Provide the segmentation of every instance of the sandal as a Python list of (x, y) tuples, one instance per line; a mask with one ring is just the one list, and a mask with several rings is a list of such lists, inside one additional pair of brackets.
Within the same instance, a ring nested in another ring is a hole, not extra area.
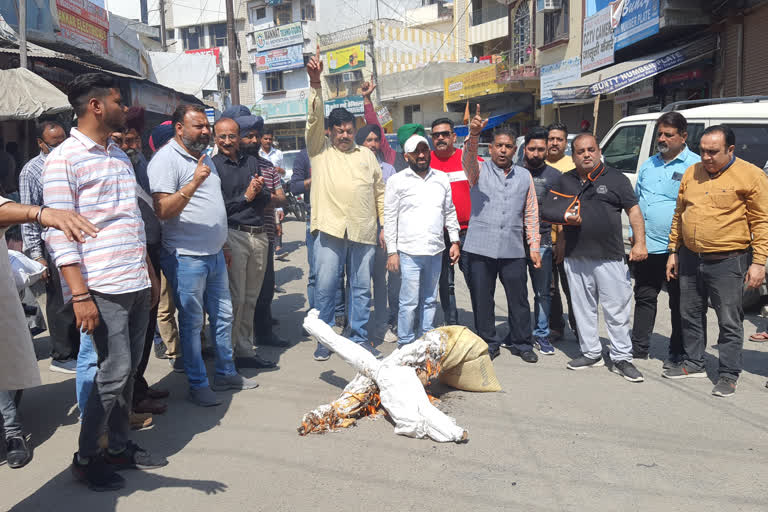
[(755, 342), (768, 342), (768, 332), (757, 332), (749, 337), (749, 340)]

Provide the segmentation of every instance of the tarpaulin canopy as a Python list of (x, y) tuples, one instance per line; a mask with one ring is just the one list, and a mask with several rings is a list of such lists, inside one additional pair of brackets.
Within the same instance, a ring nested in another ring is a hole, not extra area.
[[(493, 116), (488, 119), (488, 123), (483, 131), (489, 130), (494, 128), (519, 113), (520, 112), (514, 111), (516, 112), (510, 112)], [(454, 131), (456, 135), (460, 137), (464, 137), (468, 136), (469, 132), (467, 125), (461, 125), (459, 126), (455, 126)]]
[(554, 103), (584, 102), (602, 94), (611, 94), (643, 80), (677, 67), (708, 56), (715, 50), (715, 42), (713, 37), (706, 37), (689, 44), (660, 52), (644, 57), (623, 62), (586, 75), (576, 80), (560, 85), (552, 90)]
[(24, 68), (6, 70), (0, 70), (0, 87), (3, 91), (0, 95), (0, 121), (11, 120), (33, 120), (44, 114), (55, 114), (72, 109), (65, 94), (43, 78), (29, 70)]

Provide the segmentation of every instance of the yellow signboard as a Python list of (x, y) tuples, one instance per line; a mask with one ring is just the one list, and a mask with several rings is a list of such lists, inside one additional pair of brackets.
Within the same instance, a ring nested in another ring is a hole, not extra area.
[(366, 64), (365, 43), (355, 45), (327, 52), (326, 56), (328, 65), (328, 73), (339, 73), (364, 68)]
[(512, 90), (511, 83), (501, 84), (497, 83), (498, 70), (498, 65), (491, 65), (481, 69), (461, 74), (444, 80), (444, 108), (449, 103), (461, 101), (497, 93), (508, 92)]

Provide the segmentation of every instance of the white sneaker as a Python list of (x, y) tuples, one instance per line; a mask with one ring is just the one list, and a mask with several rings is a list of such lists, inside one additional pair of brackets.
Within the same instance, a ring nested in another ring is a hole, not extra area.
[(399, 340), (398, 339), (397, 335), (393, 332), (391, 327), (388, 326), (383, 336), (383, 341), (384, 341), (388, 343), (395, 343)]
[(68, 359), (70, 360), (62, 361), (52, 360), (49, 369), (50, 371), (68, 374), (76, 374), (77, 360), (75, 359)]

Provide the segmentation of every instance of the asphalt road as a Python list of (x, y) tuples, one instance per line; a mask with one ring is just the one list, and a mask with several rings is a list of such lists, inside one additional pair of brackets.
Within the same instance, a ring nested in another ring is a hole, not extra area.
[[(572, 335), (556, 345), (557, 353), (530, 365), (504, 351), (494, 364), (504, 391), (485, 395), (438, 388), (442, 408), (470, 432), (468, 445), (442, 444), (396, 436), (387, 418), (364, 419), (354, 428), (331, 434), (298, 437), (296, 429), (304, 412), (335, 398), (354, 372), (337, 357), (322, 363), (311, 360), (314, 344), (301, 336), (307, 266), (302, 222), (286, 222), (287, 246), (293, 250), (287, 262), (277, 262), (277, 279), (287, 292), (276, 296), (274, 311), (280, 322), (280, 335), (295, 342), (289, 349), (264, 349), (262, 355), (279, 360), (280, 369), (267, 372), (250, 371), (262, 385), (256, 390), (224, 394), (223, 406), (202, 410), (185, 401), (185, 376), (171, 373), (166, 362), (152, 358), (147, 375), (151, 384), (171, 390), (168, 413), (155, 417), (156, 427), (133, 435), (138, 444), (169, 457), (170, 464), (161, 470), (124, 472), (128, 487), (116, 493), (93, 493), (74, 481), (68, 469), (79, 433), (73, 377), (49, 372), (47, 359), (39, 360), (44, 386), (26, 391), (21, 409), (36, 450), (32, 463), (18, 471), (0, 465), (0, 510), (35, 511), (166, 511), (255, 510), (261, 511), (432, 510), (574, 510), (768, 510), (768, 485), (763, 471), (768, 467), (767, 402), (768, 346), (745, 341), (743, 374), (736, 395), (725, 400), (710, 395), (717, 369), (716, 349), (709, 349), (708, 368), (710, 379), (674, 382), (659, 376), (670, 327), (669, 312), (660, 308), (650, 360), (636, 362), (647, 381), (634, 385), (603, 368), (577, 372), (565, 370), (566, 361), (579, 352)], [(461, 277), (456, 278), (461, 322), (472, 325), (468, 294)], [(499, 323), (506, 318), (500, 285), (496, 291)], [(716, 340), (716, 322), (710, 310), (708, 339)], [(756, 315), (745, 320), (746, 336), (755, 332)], [(47, 351), (47, 337), (40, 335), (36, 344), (41, 355)], [(388, 353), (393, 347), (385, 343), (379, 348)]]

